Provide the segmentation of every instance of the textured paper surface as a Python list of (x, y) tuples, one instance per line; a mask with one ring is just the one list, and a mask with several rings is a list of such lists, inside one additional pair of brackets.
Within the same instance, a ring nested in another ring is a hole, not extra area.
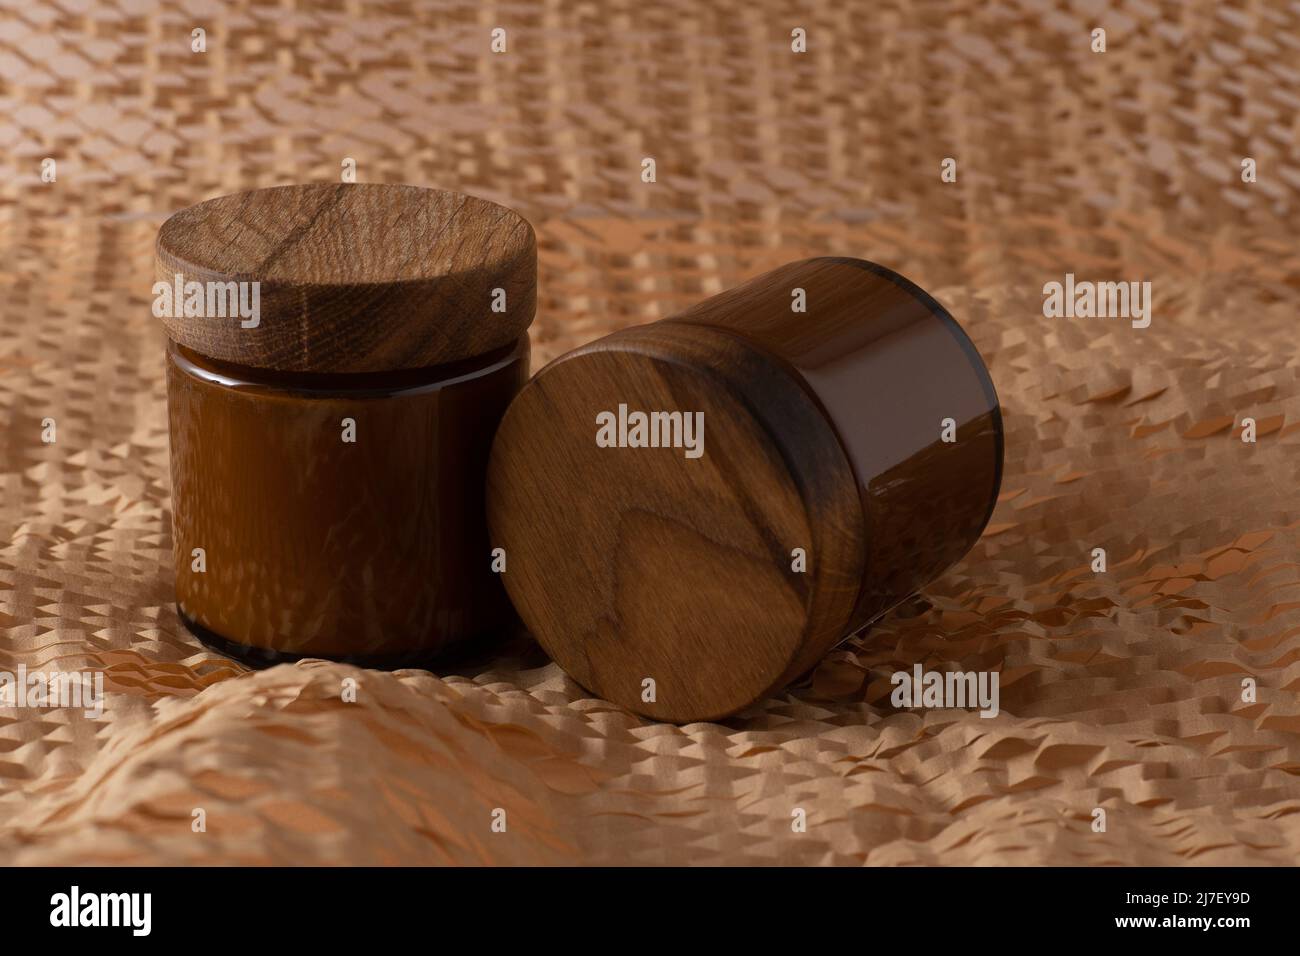
[[(22, 863), (1295, 863), (1300, 852), (1300, 360), (1297, 354), (1300, 12), (1280, 3), (944, 4), (519, 3), (493, 10), (438, 4), (198, 4), (161, 13), (148, 4), (11, 5), (0, 29), (0, 668), (102, 669), (109, 692), (106, 714), (0, 709), (0, 860)], [(863, 256), (903, 272), (951, 309), (988, 360), (1004, 406), (1008, 451), (1002, 497), (985, 536), (965, 561), (780, 697), (723, 725), (658, 726), (591, 699), (525, 642), (455, 674), (365, 672), (318, 662), (252, 674), (200, 647), (175, 617), (161, 331), (149, 313), (153, 235), (171, 211), (220, 193), (293, 181), (337, 181), (343, 157), (356, 158), (359, 179), (457, 188), (518, 207), (538, 229), (541, 295), (534, 337), (538, 363), (612, 329), (661, 317), (777, 264), (818, 253)], [(919, 661), (930, 669), (1000, 670), (1002, 714), (894, 711), (888, 675)], [(1154, 321), (1044, 319), (1041, 288), (1067, 272), (1098, 281), (1151, 281)], [(488, 52), (492, 27), (508, 28), (508, 53)], [(338, 701), (343, 676), (358, 678), (359, 702)], [(792, 28), (808, 30), (808, 54), (790, 52)], [(1241, 157), (1258, 160), (1258, 183), (1241, 182)], [(193, 27), (207, 29), (208, 53), (189, 52)], [(1089, 51), (1094, 26), (1108, 29), (1106, 54)], [(39, 181), (42, 158), (57, 158), (57, 183)], [(1108, 550), (1108, 573), (1089, 570), (1092, 548)], [(657, 159), (657, 183), (640, 182), (642, 157)], [(958, 182), (940, 182), (942, 158), (958, 160)], [(1244, 416), (1258, 421), (1258, 443), (1239, 440)], [(1258, 680), (1258, 702), (1241, 702), (1242, 678)], [(57, 419), (57, 443), (39, 441), (43, 418)], [(489, 831), (493, 808), (507, 810), (507, 833)], [(193, 808), (206, 810), (207, 833), (190, 832)], [(791, 832), (792, 809), (807, 811), (807, 833)], [(1096, 807), (1107, 809), (1106, 833), (1091, 829)]]

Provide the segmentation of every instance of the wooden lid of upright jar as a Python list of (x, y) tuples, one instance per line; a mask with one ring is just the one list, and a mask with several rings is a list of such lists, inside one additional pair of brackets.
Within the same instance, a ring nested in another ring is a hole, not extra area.
[(156, 243), (156, 280), (169, 285), (195, 283), (259, 282), (258, 324), (245, 328), (238, 317), (186, 316), (179, 306), (160, 317), (171, 339), (211, 359), (278, 371), (352, 373), (420, 368), (468, 359), (513, 343), (531, 325), (536, 303), (536, 246), (532, 226), (515, 211), (480, 198), (442, 190), (390, 184), (309, 184), (267, 188), (219, 197), (179, 211), (162, 225)]

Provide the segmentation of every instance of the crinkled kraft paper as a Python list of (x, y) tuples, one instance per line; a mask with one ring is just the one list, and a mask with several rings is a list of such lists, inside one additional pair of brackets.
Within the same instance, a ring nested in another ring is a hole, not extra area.
[[(101, 719), (75, 709), (0, 708), (0, 859), (17, 863), (1287, 864), (1300, 856), (1300, 364), (1298, 352), (1300, 12), (1279, 3), (1131, 5), (1094, 15), (1053, 3), (665, 3), (519, 4), (499, 11), (510, 45), (498, 56), (473, 5), (372, 3), (318, 12), (299, 4), (214, 6), (206, 17), (208, 53), (190, 52), (191, 12), (112, 3), (14, 8), (0, 33), (0, 443), (0, 667), (99, 671), (109, 696)], [(153, 236), (169, 213), (212, 195), (283, 182), (336, 180), (350, 156), (361, 179), (451, 187), (517, 206), (539, 233), (541, 299), (533, 336), (538, 364), (610, 330), (663, 316), (778, 264), (816, 254), (856, 255), (891, 266), (934, 294), (968, 330), (990, 367), (1005, 410), (1007, 454), (1002, 496), (983, 540), (956, 568), (826, 659), (804, 682), (729, 722), (678, 727), (645, 721), (587, 695), (525, 640), (456, 673), (367, 672), (315, 661), (253, 674), (198, 645), (175, 615), (162, 334), (149, 309)], [(929, 670), (997, 671), (1000, 713), (894, 708), (890, 675), (919, 663)], [(1152, 320), (1044, 318), (1042, 287), (1065, 277), (1152, 283)], [(791, 52), (792, 28), (807, 30), (808, 53)], [(1095, 26), (1109, 29), (1106, 53), (1090, 50)], [(356, 703), (339, 699), (342, 678), (357, 679)], [(656, 158), (656, 183), (641, 182), (643, 157)], [(1257, 182), (1242, 182), (1244, 157), (1257, 161)], [(57, 160), (57, 180), (40, 181), (44, 158)], [(1256, 420), (1257, 442), (1240, 440), (1244, 418)], [(44, 419), (57, 422), (57, 441), (41, 442)]]

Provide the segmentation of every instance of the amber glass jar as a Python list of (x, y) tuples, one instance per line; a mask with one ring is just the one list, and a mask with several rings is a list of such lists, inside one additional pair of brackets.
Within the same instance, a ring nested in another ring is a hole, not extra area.
[(720, 719), (778, 693), (842, 640), (863, 629), (958, 562), (978, 541), (999, 496), (1003, 455), (1002, 413), (989, 371), (966, 333), (938, 302), (909, 280), (875, 263), (844, 257), (824, 257), (786, 264), (661, 321), (621, 330), (571, 351), (543, 368), (515, 398), (497, 433), (488, 472), (488, 519), (493, 542), (511, 555), (506, 587), (525, 624), (571, 677), (600, 696), (647, 716), (683, 722)]
[(344, 185), (285, 187), (227, 196), (182, 211), (168, 220), (158, 236), (155, 310), (166, 326), (177, 606), (182, 620), (206, 644), (250, 662), (265, 663), (311, 656), (382, 666), (422, 663), (466, 642), (485, 641), (509, 627), (514, 615), (495, 571), (485, 528), (483, 492), (487, 458), (497, 423), (529, 373), (528, 327), (535, 308), (535, 243), (528, 223), (504, 207), (458, 194), (405, 186)]

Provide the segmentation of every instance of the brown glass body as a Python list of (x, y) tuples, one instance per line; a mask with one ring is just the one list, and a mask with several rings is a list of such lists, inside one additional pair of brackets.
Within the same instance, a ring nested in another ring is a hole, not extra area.
[[(212, 361), (169, 341), (167, 351), (177, 597), (180, 615), (201, 637), (228, 653), (258, 662), (316, 656), (381, 666), (420, 662), (515, 620), (497, 574), (493, 573), (484, 519), (484, 473), (494, 431), (505, 409), (528, 377), (529, 345), (526, 333), (512, 345), (468, 361), (425, 369), (361, 374), (280, 373)], [(354, 421), (355, 442), (344, 441), (345, 418)], [(197, 548), (203, 549), (204, 571), (194, 571)]]
[[(833, 425), (856, 476), (862, 504), (867, 549), (862, 583), (846, 637), (931, 582), (968, 552), (983, 532), (999, 494), (1003, 456), (1003, 430), (999, 403), (989, 373), (972, 342), (954, 319), (924, 290), (890, 270), (859, 259), (828, 257), (792, 263), (705, 301), (665, 321), (702, 325), (733, 332), (792, 367)], [(794, 308), (796, 288), (806, 302), (816, 302), (816, 320)], [(952, 419), (953, 442), (944, 441), (944, 419)]]

